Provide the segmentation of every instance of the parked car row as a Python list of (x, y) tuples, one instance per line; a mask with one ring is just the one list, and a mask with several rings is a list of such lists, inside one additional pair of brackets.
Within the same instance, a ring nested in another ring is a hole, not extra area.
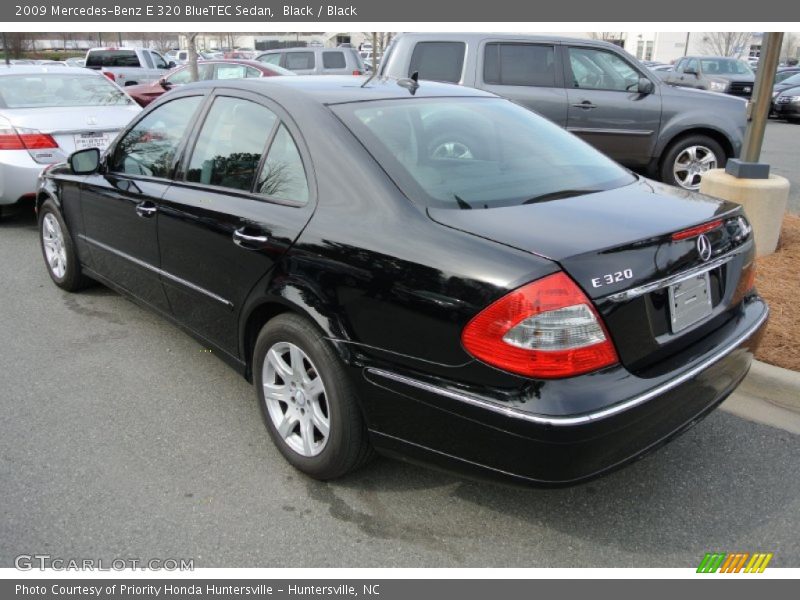
[[(164, 95), (134, 118), (104, 152), (90, 147), (43, 171), (36, 198), (42, 259), (53, 284), (71, 293), (96, 280), (132, 297), (183, 328), (253, 383), (267, 432), (288, 462), (312, 477), (331, 480), (359, 468), (376, 451), (461, 471), (539, 485), (570, 485), (621, 467), (678, 435), (716, 408), (745, 377), (769, 312), (754, 288), (754, 240), (741, 206), (650, 181), (629, 171), (547, 119), (511, 101), (467, 85), (478, 72), (481, 83), (524, 97), (522, 87), (541, 87), (551, 114), (567, 109), (609, 111), (628, 122), (625, 143), (664, 129), (657, 114), (674, 112), (677, 93), (700, 99), (699, 92), (665, 89), (640, 66), (603, 44), (489, 39), (477, 51), (442, 39), (422, 49), (397, 45), (387, 63), (401, 78), (259, 77), (189, 83)], [(710, 95), (719, 113), (742, 100)], [(421, 75), (457, 78), (461, 86), (422, 80)], [(90, 71), (85, 79), (123, 93)], [(576, 88), (555, 85), (568, 73)]]

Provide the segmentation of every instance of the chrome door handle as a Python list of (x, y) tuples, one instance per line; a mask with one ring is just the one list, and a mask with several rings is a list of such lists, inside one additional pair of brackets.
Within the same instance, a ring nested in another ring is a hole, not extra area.
[(135, 209), (138, 216), (145, 218), (149, 218), (153, 216), (157, 211), (157, 207), (147, 200), (136, 205)]
[(596, 105), (591, 102), (587, 100), (582, 102), (572, 104), (573, 107), (585, 109), (592, 109), (597, 107)]
[(244, 232), (244, 227), (233, 231), (233, 240), (236, 245), (246, 249), (259, 249), (268, 243), (269, 239), (268, 235), (251, 235)]

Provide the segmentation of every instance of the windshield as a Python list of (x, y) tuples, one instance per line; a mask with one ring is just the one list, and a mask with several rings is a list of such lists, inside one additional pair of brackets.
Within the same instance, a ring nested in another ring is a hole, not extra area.
[(800, 85), (800, 73), (798, 73), (793, 75), (782, 80), (781, 83), (787, 85)]
[(409, 197), (433, 206), (464, 209), (509, 206), (610, 189), (633, 183), (635, 177), (593, 148), (549, 121), (509, 101), (497, 98), (422, 98), (337, 105), (332, 108)]
[(723, 58), (715, 59), (701, 59), (701, 68), (703, 73), (707, 75), (752, 75), (754, 74), (750, 66), (745, 62), (739, 59)]
[(5, 76), (0, 77), (0, 105), (4, 108), (34, 108), (125, 105), (132, 104), (132, 100), (122, 91), (103, 76), (91, 74), (37, 74)]

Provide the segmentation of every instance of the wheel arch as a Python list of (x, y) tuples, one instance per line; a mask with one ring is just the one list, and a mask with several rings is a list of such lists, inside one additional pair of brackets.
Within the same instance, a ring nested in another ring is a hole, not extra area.
[(666, 156), (670, 148), (676, 143), (682, 139), (695, 135), (704, 135), (719, 143), (725, 153), (725, 160), (729, 159), (737, 155), (733, 143), (725, 133), (712, 127), (706, 126), (701, 126), (697, 127), (693, 127), (674, 132), (671, 136), (662, 143), (659, 153), (659, 157), (658, 166), (661, 167)]

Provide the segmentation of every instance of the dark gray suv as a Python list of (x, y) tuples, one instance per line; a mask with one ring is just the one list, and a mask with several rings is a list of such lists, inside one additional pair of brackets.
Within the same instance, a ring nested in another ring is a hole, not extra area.
[[(475, 33), (413, 33), (397, 36), (386, 52), (380, 75), (402, 78), (418, 72), (420, 79), (444, 81), (481, 89), (506, 97), (539, 113), (579, 136), (624, 165), (686, 189), (699, 189), (701, 175), (707, 170), (724, 166), (727, 159), (739, 155), (746, 124), (746, 100), (667, 85), (634, 58), (618, 47), (602, 41), (556, 37)], [(469, 147), (469, 139), (451, 150), (457, 152)]]
[(665, 80), (668, 84), (735, 95), (746, 98), (751, 97), (754, 86), (755, 76), (750, 66), (744, 61), (736, 58), (712, 56), (686, 56), (679, 60)]

